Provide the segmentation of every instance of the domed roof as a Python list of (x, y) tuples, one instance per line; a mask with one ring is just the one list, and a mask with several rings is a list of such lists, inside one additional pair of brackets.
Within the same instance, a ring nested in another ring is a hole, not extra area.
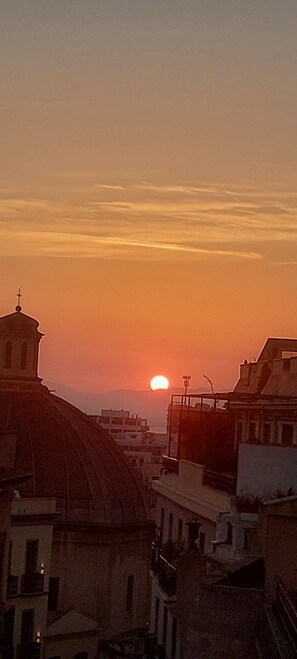
[(46, 387), (40, 386), (40, 391), (0, 391), (0, 456), (1, 454), (1, 438), (6, 438), (6, 453), (10, 442), (11, 450), (15, 457), (13, 467), (14, 472), (34, 473), (34, 477), (20, 486), (20, 495), (30, 497), (57, 497), (58, 521), (73, 523), (93, 524), (113, 526), (140, 525), (151, 522), (149, 510), (136, 475), (123, 453), (107, 433), (85, 414), (65, 401), (51, 394)]
[(53, 497), (57, 499), (58, 521), (73, 524), (92, 524), (112, 526), (140, 525), (151, 523), (148, 506), (136, 475), (122, 451), (102, 428), (78, 409), (61, 399), (51, 394), (47, 388), (41, 384), (37, 369), (39, 340), (43, 336), (38, 329), (38, 321), (22, 313), (19, 304), (15, 312), (0, 318), (0, 354), (3, 358), (0, 362), (0, 467), (11, 473), (32, 474), (34, 475), (20, 486), (20, 495), (30, 497)]

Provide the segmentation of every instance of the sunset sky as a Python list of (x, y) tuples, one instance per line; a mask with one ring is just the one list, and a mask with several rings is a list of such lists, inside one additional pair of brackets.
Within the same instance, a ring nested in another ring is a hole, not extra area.
[(0, 0), (1, 46), (0, 315), (14, 310), (17, 288), (22, 286), (24, 312), (37, 318), (46, 336), (41, 343), (41, 376), (85, 390), (146, 389), (153, 374), (165, 374), (173, 385), (181, 385), (184, 373), (192, 374), (191, 387), (205, 387), (204, 373), (212, 380), (217, 390), (235, 386), (240, 361), (256, 358), (267, 336), (297, 336), (296, 276), (297, 272), (297, 0)]

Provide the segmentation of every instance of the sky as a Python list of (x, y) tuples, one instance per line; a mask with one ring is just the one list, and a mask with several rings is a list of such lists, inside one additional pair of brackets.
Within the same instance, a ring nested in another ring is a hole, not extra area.
[(192, 388), (208, 387), (204, 375), (211, 379), (216, 390), (233, 387), (238, 377), (240, 361), (257, 357), (267, 336), (297, 336), (296, 278), (297, 262), (297, 40), (297, 0), (32, 0), (1, 0), (0, 15), (1, 100), (0, 253), (0, 312), (2, 316), (15, 308), (17, 287), (22, 286), (23, 311), (39, 319), (41, 329), (46, 335), (42, 342), (40, 372), (44, 378), (86, 390), (147, 389), (150, 378), (158, 372), (167, 376), (172, 386), (181, 386), (184, 373), (191, 374)]

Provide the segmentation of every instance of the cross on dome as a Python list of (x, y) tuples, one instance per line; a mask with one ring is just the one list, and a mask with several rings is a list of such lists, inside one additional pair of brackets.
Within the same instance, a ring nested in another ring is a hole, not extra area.
[(20, 304), (22, 296), (21, 292), (21, 288), (20, 286), (17, 294), (18, 303), (16, 307), (15, 308), (16, 311), (18, 312), (22, 311), (22, 308)]

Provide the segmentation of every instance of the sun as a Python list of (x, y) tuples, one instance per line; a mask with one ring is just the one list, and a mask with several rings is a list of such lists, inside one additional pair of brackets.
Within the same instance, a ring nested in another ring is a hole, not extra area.
[(157, 375), (152, 378), (150, 382), (150, 386), (153, 391), (155, 390), (162, 389), (168, 389), (169, 387), (169, 382), (168, 378), (162, 375)]

